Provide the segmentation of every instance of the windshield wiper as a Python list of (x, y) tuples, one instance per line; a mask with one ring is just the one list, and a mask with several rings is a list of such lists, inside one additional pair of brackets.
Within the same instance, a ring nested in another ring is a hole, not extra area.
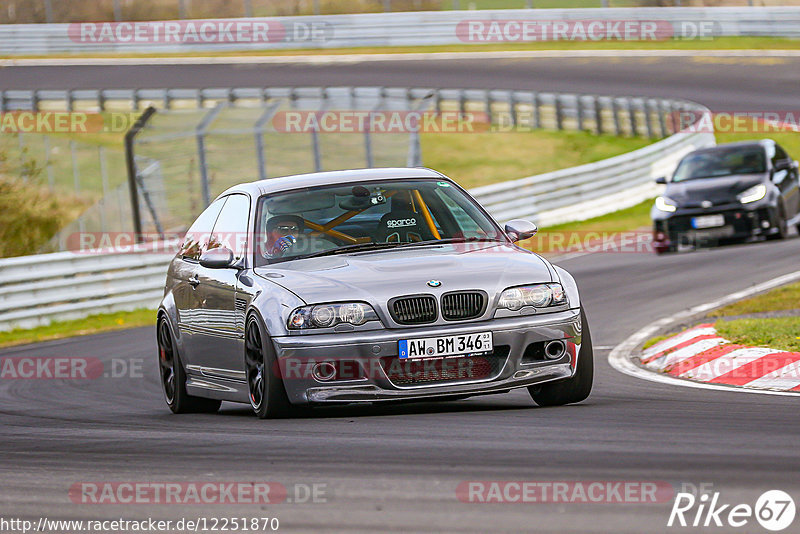
[(462, 237), (428, 240), (423, 241), (402, 243), (401, 246), (405, 247), (444, 244), (456, 243), (479, 242), (495, 242), (502, 243), (503, 241), (498, 239), (486, 237), (485, 238), (473, 236), (466, 238)]
[(392, 242), (372, 242), (368, 243), (361, 243), (346, 245), (332, 249), (297, 256), (287, 257), (287, 259), (301, 259), (319, 257), (323, 256), (341, 254), (343, 253), (385, 249), (390, 248), (394, 248), (402, 245), (402, 243)]

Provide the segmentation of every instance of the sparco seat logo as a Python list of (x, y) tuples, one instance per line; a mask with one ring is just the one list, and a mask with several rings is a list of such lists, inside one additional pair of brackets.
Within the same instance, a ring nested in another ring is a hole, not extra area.
[(404, 227), (411, 226), (416, 226), (417, 223), (415, 218), (407, 218), (409, 219), (388, 220), (386, 225), (390, 228)]

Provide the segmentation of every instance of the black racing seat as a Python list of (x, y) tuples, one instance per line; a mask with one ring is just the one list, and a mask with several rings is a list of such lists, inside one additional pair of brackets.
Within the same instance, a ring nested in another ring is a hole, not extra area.
[(405, 210), (393, 210), (386, 214), (380, 219), (376, 232), (376, 242), (415, 242), (434, 239), (433, 235), (427, 225), (422, 213)]

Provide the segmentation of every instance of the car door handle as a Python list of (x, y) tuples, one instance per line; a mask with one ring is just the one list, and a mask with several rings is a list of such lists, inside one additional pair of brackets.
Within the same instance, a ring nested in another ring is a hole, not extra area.
[(195, 274), (188, 279), (188, 283), (194, 288), (196, 288), (200, 283), (200, 281)]

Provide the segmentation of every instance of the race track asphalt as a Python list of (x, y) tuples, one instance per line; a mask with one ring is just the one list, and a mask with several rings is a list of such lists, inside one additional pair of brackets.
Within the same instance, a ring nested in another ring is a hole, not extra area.
[[(578, 279), (595, 343), (596, 383), (590, 399), (576, 406), (536, 409), (525, 390), (452, 402), (320, 409), (295, 420), (260, 421), (250, 415), (249, 407), (225, 403), (219, 415), (171, 415), (162, 400), (157, 379), (154, 329), (129, 330), (1, 350), (0, 357), (87, 356), (101, 359), (109, 371), (112, 360), (141, 365), (141, 373), (90, 380), (0, 380), (0, 513), (2, 517), (99, 519), (116, 518), (279, 517), (283, 531), (380, 532), (666, 532), (672, 499), (654, 504), (488, 504), (460, 502), (455, 492), (460, 482), (473, 480), (586, 481), (666, 481), (677, 490), (684, 484), (712, 484), (724, 503), (754, 503), (763, 490), (780, 489), (800, 499), (797, 398), (698, 390), (644, 381), (617, 373), (605, 360), (610, 348), (651, 321), (799, 268), (800, 240), (794, 235), (782, 242), (760, 243), (658, 257), (648, 253), (601, 253), (574, 257), (560, 263)], [(715, 63), (689, 59), (637, 61), (536, 60), (485, 62), (420, 62), (326, 66), (118, 68), (4, 68), (0, 88), (361, 84), (498, 87), (659, 96), (682, 96), (719, 109), (790, 109), (797, 105), (798, 61)], [(90, 481), (276, 481), (286, 485), (324, 483), (327, 502), (261, 505), (89, 505), (73, 503), (67, 494), (72, 484)], [(752, 519), (747, 532), (764, 531)]]

